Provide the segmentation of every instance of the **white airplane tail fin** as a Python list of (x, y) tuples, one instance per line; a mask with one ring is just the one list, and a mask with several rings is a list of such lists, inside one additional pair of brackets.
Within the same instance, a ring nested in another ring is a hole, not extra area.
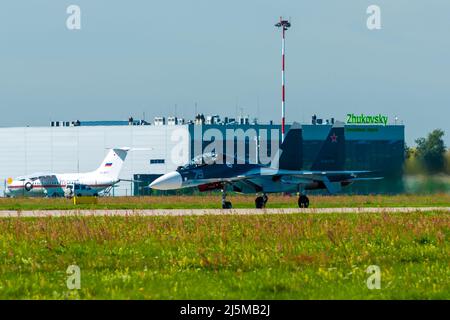
[(112, 148), (107, 155), (100, 166), (95, 172), (97, 174), (104, 175), (114, 180), (118, 180), (119, 175), (128, 152), (131, 148)]

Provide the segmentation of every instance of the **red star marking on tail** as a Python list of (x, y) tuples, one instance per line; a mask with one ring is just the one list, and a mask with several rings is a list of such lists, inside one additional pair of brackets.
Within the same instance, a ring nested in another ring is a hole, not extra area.
[(338, 137), (334, 132), (332, 136), (330, 136), (331, 140), (331, 142), (335, 143), (336, 141), (337, 143), (337, 139)]

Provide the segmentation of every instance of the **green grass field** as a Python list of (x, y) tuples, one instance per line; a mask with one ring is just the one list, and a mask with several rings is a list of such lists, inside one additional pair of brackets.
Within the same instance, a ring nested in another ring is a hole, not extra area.
[[(150, 217), (137, 216), (119, 217), (0, 218), (0, 299), (118, 299), (366, 299), (450, 299), (450, 270), (449, 261), (450, 212), (440, 212), (398, 214), (385, 212), (377, 214), (307, 214), (289, 215)], [(365, 283), (369, 275), (365, 271), (369, 265), (379, 265), (381, 272), (381, 290), (369, 290)], [(81, 270), (81, 290), (68, 290), (66, 286), (68, 265), (78, 265)]]
[[(0, 198), (0, 210), (53, 210), (82, 209), (179, 209), (184, 208), (188, 209), (199, 208), (221, 208), (221, 198), (220, 194), (212, 194), (214, 195), (190, 196), (164, 196), (130, 197), (99, 197), (97, 205), (79, 205), (75, 206), (71, 200), (62, 198), (57, 199), (37, 198)], [(450, 206), (450, 194), (438, 194), (434, 195), (357, 195), (349, 196), (345, 195), (337, 196), (310, 196), (310, 203), (312, 208), (357, 207), (423, 207)], [(268, 208), (294, 208), (298, 206), (296, 196), (269, 195)], [(233, 203), (233, 208), (255, 208), (254, 202), (255, 196), (232, 195), (227, 198)]]

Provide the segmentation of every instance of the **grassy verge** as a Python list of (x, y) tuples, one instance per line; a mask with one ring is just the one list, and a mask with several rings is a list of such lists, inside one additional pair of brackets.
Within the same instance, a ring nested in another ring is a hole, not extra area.
[[(50, 210), (85, 209), (176, 209), (185, 208), (189, 209), (198, 208), (220, 208), (221, 204), (221, 200), (220, 195), (189, 196), (164, 196), (142, 197), (107, 197), (99, 198), (98, 204), (94, 205), (73, 205), (72, 201), (67, 199), (25, 198), (0, 198), (0, 210)], [(450, 194), (438, 194), (436, 195), (402, 195), (388, 196), (384, 195), (352, 196), (310, 196), (310, 201), (311, 207), (322, 208), (345, 207), (396, 207), (411, 206), (415, 207), (424, 206), (450, 206)], [(288, 208), (297, 207), (297, 198), (293, 196), (269, 195), (268, 208)], [(232, 195), (229, 198), (235, 208), (254, 208), (254, 196)]]
[[(168, 217), (75, 217), (19, 219), (15, 218), (0, 219), (0, 299), (72, 298), (101, 299), (131, 298), (142, 299), (315, 299), (450, 299), (449, 239), (450, 233), (450, 213), (429, 213), (403, 214), (386, 213), (374, 214), (334, 214)], [(69, 265), (78, 265), (81, 270), (81, 290), (71, 290), (66, 287), (66, 270)], [(369, 275), (365, 272), (368, 265), (378, 265), (381, 270), (381, 290), (369, 290), (365, 284)]]

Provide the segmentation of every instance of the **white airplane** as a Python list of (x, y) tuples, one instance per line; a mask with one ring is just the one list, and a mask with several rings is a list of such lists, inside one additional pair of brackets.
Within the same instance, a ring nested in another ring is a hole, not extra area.
[(128, 152), (131, 148), (112, 148), (109, 152), (98, 169), (94, 171), (85, 173), (65, 173), (61, 174), (45, 173), (38, 173), (7, 180), (7, 186), (4, 194), (9, 197), (26, 196), (30, 197), (34, 196), (55, 197), (68, 195), (84, 196), (88, 195), (93, 196), (98, 196), (100, 192), (104, 191), (109, 189), (120, 181), (119, 175)]

